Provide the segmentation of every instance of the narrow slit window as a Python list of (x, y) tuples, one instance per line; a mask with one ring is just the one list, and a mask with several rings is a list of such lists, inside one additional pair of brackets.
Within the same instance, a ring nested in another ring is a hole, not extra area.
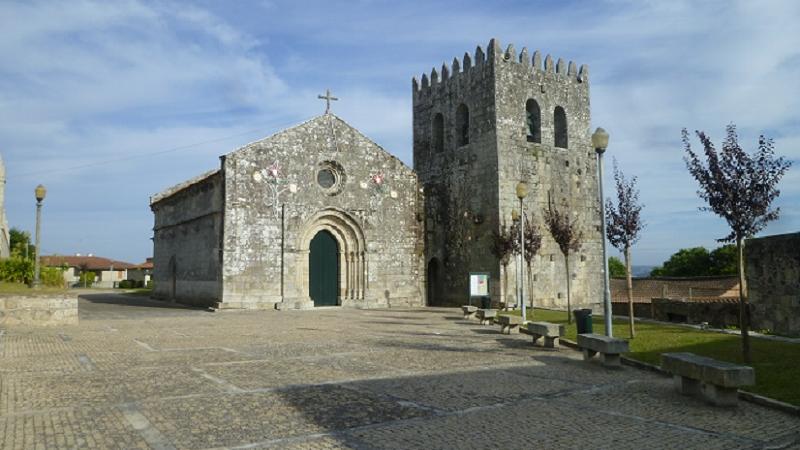
[(529, 99), (526, 103), (526, 113), (527, 135), (527, 142), (541, 143), (541, 112), (538, 103), (533, 99)]
[(554, 113), (554, 146), (560, 148), (568, 148), (568, 137), (567, 120), (565, 110), (560, 106), (556, 106)]
[(465, 104), (460, 104), (457, 109), (456, 114), (456, 126), (457, 146), (460, 147), (469, 144), (469, 110)]

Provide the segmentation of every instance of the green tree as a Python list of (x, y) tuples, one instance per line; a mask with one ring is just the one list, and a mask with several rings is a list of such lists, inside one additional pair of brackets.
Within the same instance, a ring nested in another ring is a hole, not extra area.
[(728, 244), (715, 249), (710, 254), (711, 264), (710, 275), (737, 275), (737, 249), (735, 244)]
[(13, 227), (9, 231), (9, 245), (11, 253), (13, 253), (26, 258), (32, 258), (35, 254), (35, 247), (31, 243), (30, 233)]
[(655, 268), (651, 272), (650, 276), (666, 276), (683, 277), (704, 276), (709, 275), (710, 269), (712, 265), (710, 254), (706, 248), (702, 247), (694, 247), (679, 250), (660, 266)]
[(624, 264), (618, 257), (611, 256), (608, 260), (609, 271), (609, 275), (614, 278), (622, 278), (626, 276), (626, 269)]

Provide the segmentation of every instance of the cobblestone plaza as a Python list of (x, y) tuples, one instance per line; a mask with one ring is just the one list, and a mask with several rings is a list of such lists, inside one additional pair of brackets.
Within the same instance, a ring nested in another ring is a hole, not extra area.
[(11, 449), (68, 448), (226, 448), (335, 449), (632, 448), (800, 448), (800, 420), (794, 416), (746, 402), (734, 409), (716, 408), (676, 394), (668, 377), (628, 367), (613, 371), (581, 360), (578, 352), (562, 347), (556, 351), (533, 347), (525, 335), (499, 335), (498, 328), (465, 321), (456, 309), (361, 310), (326, 308), (316, 310), (210, 313), (127, 296), (95, 294), (80, 300), (81, 324), (47, 328), (0, 328), (0, 447)]

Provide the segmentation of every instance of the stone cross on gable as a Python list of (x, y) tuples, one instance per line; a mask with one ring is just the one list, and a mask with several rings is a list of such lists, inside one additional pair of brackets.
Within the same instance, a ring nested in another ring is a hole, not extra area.
[(326, 95), (318, 95), (318, 99), (322, 99), (326, 100), (326, 108), (325, 112), (326, 114), (330, 112), (330, 102), (332, 101), (336, 101), (339, 99), (336, 97), (331, 96), (330, 90), (326, 88)]

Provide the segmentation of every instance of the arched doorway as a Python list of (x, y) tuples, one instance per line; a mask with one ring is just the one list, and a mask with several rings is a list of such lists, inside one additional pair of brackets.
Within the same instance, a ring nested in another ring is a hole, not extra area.
[(338, 306), (339, 274), (339, 246), (334, 236), (328, 230), (320, 230), (310, 242), (309, 267), (309, 294), (315, 306)]
[(429, 262), (427, 268), (427, 302), (428, 306), (435, 306), (440, 305), (442, 301), (440, 272), (439, 263), (437, 258), (432, 258)]

